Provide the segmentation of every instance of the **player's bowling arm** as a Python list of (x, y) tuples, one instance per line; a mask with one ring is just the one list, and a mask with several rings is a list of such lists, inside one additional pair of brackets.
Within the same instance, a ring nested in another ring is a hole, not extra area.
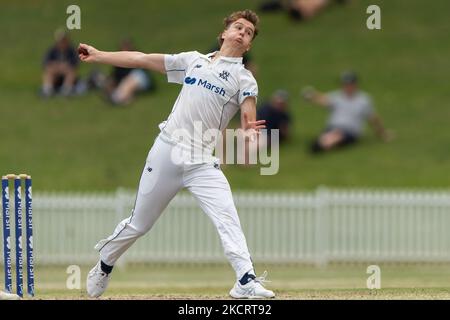
[(241, 105), (241, 128), (246, 131), (254, 131), (258, 132), (260, 129), (264, 129), (266, 127), (265, 124), (266, 121), (264, 119), (256, 120), (256, 101), (255, 97), (247, 97)]
[(247, 125), (248, 121), (255, 121), (256, 119), (256, 101), (254, 97), (249, 97), (245, 99), (241, 105), (241, 128), (245, 130), (247, 129)]
[(159, 54), (154, 53), (150, 54), (144, 54), (136, 57), (137, 59), (137, 63), (143, 68), (158, 72), (165, 74), (166, 72), (164, 60), (164, 54)]
[(244, 164), (249, 166), (250, 162), (250, 154), (251, 150), (250, 145), (250, 141), (254, 142), (257, 141), (258, 136), (260, 133), (260, 129), (265, 129), (265, 120), (256, 120), (256, 101), (255, 97), (247, 97), (241, 105), (241, 129), (243, 129), (242, 133), (244, 137), (245, 145)]
[(165, 73), (164, 58), (164, 54), (146, 54), (141, 52), (131, 51), (120, 51), (118, 52), (100, 52), (99, 62), (125, 68), (136, 68), (147, 69), (161, 73)]
[(101, 51), (91, 46), (84, 44), (80, 44), (78, 50), (80, 60), (87, 62), (92, 62), (111, 65), (126, 68), (140, 68), (165, 73), (164, 56), (163, 54), (147, 54), (135, 51), (123, 51), (111, 52)]

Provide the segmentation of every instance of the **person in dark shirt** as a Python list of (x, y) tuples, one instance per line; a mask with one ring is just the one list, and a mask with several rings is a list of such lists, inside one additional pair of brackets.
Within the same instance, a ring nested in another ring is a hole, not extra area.
[[(256, 143), (250, 143), (246, 145), (246, 157), (256, 159), (257, 154), (264, 150), (274, 147), (277, 148), (278, 145), (288, 140), (290, 136), (291, 117), (289, 111), (289, 96), (286, 90), (277, 90), (272, 95), (269, 101), (262, 103), (260, 107), (257, 110), (257, 119), (265, 119), (266, 130), (261, 132), (257, 139)], [(276, 142), (272, 140), (272, 134), (274, 139), (276, 138), (274, 130), (278, 130), (278, 135), (279, 139), (276, 145), (271, 145)]]
[(77, 53), (71, 44), (70, 38), (66, 32), (62, 30), (57, 30), (55, 33), (55, 44), (46, 52), (43, 63), (42, 94), (45, 98), (51, 96), (58, 92), (66, 96), (73, 93), (75, 83), (77, 79), (77, 69), (79, 61)]
[(279, 138), (281, 143), (289, 139), (290, 131), (290, 127), (291, 119), (290, 115), (288, 111), (288, 106), (289, 98), (288, 93), (284, 90), (276, 90), (269, 101), (264, 103), (263, 103), (257, 112), (257, 119), (266, 119), (266, 126), (268, 138), (267, 141), (270, 145), (270, 138), (271, 130), (275, 129), (279, 129)]

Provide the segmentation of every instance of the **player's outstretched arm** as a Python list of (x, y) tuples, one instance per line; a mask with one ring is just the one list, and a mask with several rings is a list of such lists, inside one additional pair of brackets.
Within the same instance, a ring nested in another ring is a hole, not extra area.
[(256, 141), (256, 143), (260, 143), (258, 141), (260, 133), (260, 129), (266, 128), (265, 124), (266, 120), (256, 120), (256, 97), (247, 97), (243, 102), (240, 107), (241, 111), (241, 127), (244, 140), (245, 149), (244, 150), (244, 163), (242, 164), (249, 165), (250, 163), (250, 152), (252, 152), (250, 146), (250, 141)]
[(130, 68), (140, 68), (155, 71), (162, 73), (166, 73), (164, 61), (164, 54), (147, 54), (135, 51), (125, 51), (111, 52), (101, 51), (89, 45), (80, 43), (78, 49), (79, 57), (82, 62), (107, 64), (119, 67)]

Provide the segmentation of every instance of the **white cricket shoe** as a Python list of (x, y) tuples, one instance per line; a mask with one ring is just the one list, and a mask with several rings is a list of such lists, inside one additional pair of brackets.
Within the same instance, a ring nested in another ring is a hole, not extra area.
[(87, 286), (86, 284), (87, 292), (89, 297), (98, 297), (102, 295), (106, 289), (108, 285), (110, 278), (110, 274), (107, 274), (101, 270), (101, 263), (100, 261), (89, 271), (87, 278)]
[(272, 298), (276, 296), (273, 291), (264, 288), (262, 284), (265, 282), (270, 282), (265, 279), (267, 275), (267, 271), (265, 271), (261, 277), (257, 277), (248, 282), (247, 284), (243, 285), (237, 280), (234, 286), (229, 293), (231, 297), (238, 299), (257, 299)]

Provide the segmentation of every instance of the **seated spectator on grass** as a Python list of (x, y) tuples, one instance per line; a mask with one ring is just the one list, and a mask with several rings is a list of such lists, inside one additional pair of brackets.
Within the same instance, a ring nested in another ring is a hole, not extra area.
[(62, 30), (57, 30), (55, 33), (55, 44), (49, 49), (45, 55), (43, 63), (44, 70), (43, 71), (41, 94), (46, 98), (58, 93), (65, 96), (69, 96), (75, 92), (75, 87), (77, 79), (78, 55), (74, 48), (73, 48), (68, 34)]
[(264, 12), (283, 10), (289, 13), (291, 17), (296, 20), (307, 20), (312, 18), (322, 11), (324, 9), (334, 2), (341, 4), (345, 3), (349, 0), (283, 0), (268, 0), (260, 5), (260, 10)]
[(364, 124), (367, 121), (371, 124), (377, 136), (386, 142), (391, 141), (393, 137), (393, 133), (385, 129), (380, 118), (376, 113), (369, 95), (358, 88), (358, 82), (357, 75), (352, 72), (344, 72), (341, 77), (341, 90), (325, 94), (318, 91), (311, 87), (307, 87), (302, 90), (302, 95), (306, 100), (318, 105), (329, 109), (331, 113), (326, 128), (312, 144), (311, 149), (312, 153), (317, 153), (334, 149), (356, 143), (360, 138), (362, 134)]
[[(116, 67), (114, 67), (109, 77), (107, 77), (106, 82), (103, 87), (110, 102), (116, 105), (127, 105), (133, 100), (138, 93), (146, 92), (154, 89), (154, 82), (151, 74), (148, 70)], [(120, 43), (119, 50), (122, 51), (134, 51), (135, 49), (133, 44), (130, 39), (125, 39)]]

